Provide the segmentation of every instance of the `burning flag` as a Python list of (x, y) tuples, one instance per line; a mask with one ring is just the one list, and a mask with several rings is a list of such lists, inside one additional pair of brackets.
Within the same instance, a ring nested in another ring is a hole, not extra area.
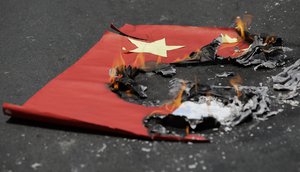
[[(278, 45), (278, 38), (268, 39), (264, 36), (260, 42), (257, 37), (253, 37), (241, 27), (237, 28), (221, 28), (150, 25), (141, 25), (135, 26), (127, 24), (119, 29), (112, 27), (119, 33), (106, 32), (98, 43), (93, 47), (77, 62), (51, 81), (21, 106), (7, 103), (2, 104), (4, 113), (12, 117), (28, 119), (49, 123), (79, 127), (89, 128), (110, 133), (116, 133), (127, 136), (149, 139), (192, 141), (207, 141), (202, 135), (190, 133), (193, 128), (185, 124), (179, 123), (180, 127), (184, 127), (184, 135), (166, 134), (159, 132), (151, 133), (149, 126), (153, 129), (154, 125), (144, 122), (150, 119), (155, 119), (148, 115), (157, 112), (167, 115), (175, 112), (174, 116), (167, 116), (168, 120), (176, 121), (181, 112), (179, 108), (182, 102), (194, 95), (207, 94), (207, 87), (200, 86), (197, 82), (183, 84), (176, 98), (168, 103), (150, 100), (147, 95), (148, 87), (139, 82), (140, 74), (144, 74), (162, 76), (167, 78), (176, 75), (176, 66), (202, 62), (215, 62), (239, 58), (243, 55), (239, 63), (243, 64), (254, 63), (248, 57), (250, 52), (270, 53), (274, 51), (261, 46)], [(246, 87), (240, 91), (238, 80), (233, 80), (233, 90), (239, 97), (250, 92)], [(212, 106), (221, 109), (226, 107), (212, 99), (210, 102)], [(240, 50), (247, 49), (252, 51), (236, 53), (236, 49)], [(248, 96), (247, 100), (257, 101), (255, 97)], [(194, 106), (193, 102), (188, 102), (185, 106)], [(216, 92), (212, 92), (212, 96), (218, 96)], [(260, 116), (261, 112), (252, 111)], [(199, 107), (207, 107), (203, 104), (200, 104)], [(189, 92), (190, 96), (182, 96)], [(253, 38), (253, 42), (247, 41)], [(206, 118), (200, 120), (212, 120)], [(259, 98), (260, 102), (264, 95)], [(241, 111), (246, 110), (240, 107)], [(250, 115), (240, 112), (244, 115)]]

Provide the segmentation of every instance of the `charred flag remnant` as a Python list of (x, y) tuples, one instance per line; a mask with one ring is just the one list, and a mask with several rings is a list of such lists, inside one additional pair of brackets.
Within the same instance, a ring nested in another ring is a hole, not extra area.
[(111, 69), (110, 74), (113, 78), (111, 83), (110, 86), (112, 90), (113, 91), (121, 94), (119, 95), (123, 98), (122, 93), (125, 93), (130, 96), (133, 95), (139, 96), (137, 97), (140, 98), (147, 98), (147, 96), (145, 92), (147, 89), (147, 87), (136, 83), (134, 79), (138, 74), (140, 72), (138, 68), (134, 68), (130, 66), (119, 66), (116, 68)]
[(235, 87), (229, 86), (200, 85), (199, 83), (194, 83), (180, 79), (175, 79), (171, 81), (171, 91), (178, 90), (185, 84), (185, 87), (182, 96), (181, 103), (178, 108), (166, 115), (157, 113), (150, 115), (144, 119), (145, 126), (149, 128), (149, 133), (172, 134), (177, 134), (182, 135), (189, 134), (189, 132), (200, 132), (203, 130), (214, 128), (225, 127), (228, 129), (245, 121), (248, 121), (253, 119), (260, 120), (265, 119), (277, 113), (276, 111), (271, 111), (269, 106), (271, 102), (267, 93), (268, 89), (267, 87), (258, 87), (240, 86), (237, 88), (241, 91), (241, 96), (236, 95)]
[[(117, 33), (106, 32), (100, 41), (77, 62), (49, 83), (26, 102), (22, 106), (4, 103), (3, 110), (5, 114), (13, 117), (29, 119), (43, 122), (87, 128), (134, 137), (149, 139), (189, 141), (208, 141), (200, 135), (202, 130), (218, 127), (225, 127), (229, 128), (251, 119), (257, 120), (264, 119), (276, 113), (270, 107), (270, 101), (267, 87), (242, 86), (239, 80), (234, 80), (231, 86), (210, 85), (203, 81), (187, 81), (185, 77), (181, 79), (169, 79), (175, 76), (181, 78), (179, 69), (183, 67), (190, 69), (190, 65), (215, 64), (225, 64), (230, 63), (242, 66), (256, 65), (255, 69), (263, 68), (273, 68), (284, 64), (286, 59), (285, 51), (290, 49), (283, 46), (283, 42), (281, 38), (259, 34), (257, 35), (250, 34), (241, 20), (238, 20), (238, 28), (193, 27), (162, 25), (126, 25), (118, 29), (113, 27)], [(298, 88), (298, 78), (293, 76), (297, 71), (297, 64), (286, 69), (282, 73), (273, 78), (275, 88), (285, 88), (295, 91), (286, 98), (292, 97), (298, 92), (293, 88)], [(157, 94), (164, 94), (172, 97), (164, 99), (151, 99), (151, 95), (148, 91), (154, 88), (152, 84), (138, 78), (146, 75), (165, 82), (170, 80), (170, 86), (166, 88), (161, 88), (164, 92), (157, 90)], [(232, 73), (223, 73), (217, 77), (225, 77), (235, 75)]]

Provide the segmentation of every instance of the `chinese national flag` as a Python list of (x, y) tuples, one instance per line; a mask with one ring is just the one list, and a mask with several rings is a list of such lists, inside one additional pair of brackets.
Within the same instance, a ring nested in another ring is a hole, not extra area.
[[(107, 87), (109, 80), (108, 72), (112, 65), (114, 59), (122, 54), (126, 64), (132, 64), (138, 53), (124, 53), (124, 49), (131, 50), (137, 48), (127, 37), (111, 32), (106, 32), (98, 43), (93, 47), (79, 60), (65, 71), (51, 81), (21, 106), (7, 103), (3, 103), (3, 110), (5, 114), (13, 117), (30, 119), (42, 122), (79, 127), (91, 128), (97, 130), (148, 139), (178, 140), (189, 141), (203, 141), (206, 139), (200, 136), (188, 135), (186, 137), (164, 136), (151, 136), (143, 124), (143, 118), (159, 107), (147, 107), (127, 102), (120, 98)], [(166, 45), (183, 46), (185, 47), (167, 51), (167, 57), (162, 58), (162, 62), (168, 63), (173, 62), (176, 58), (181, 58), (206, 45), (221, 34), (225, 34), (235, 38), (239, 37), (235, 30), (231, 28), (195, 27), (185, 26), (158, 25), (140, 25), (136, 26), (130, 25), (125, 25), (119, 29), (128, 35), (145, 39), (145, 42), (153, 42), (158, 40), (165, 39)], [(232, 45), (222, 45), (218, 51), (218, 55), (225, 57), (229, 56), (234, 57), (234, 45), (243, 48), (249, 46), (245, 42), (240, 42)], [(144, 53), (145, 59), (155, 61), (158, 59), (157, 55), (150, 53)]]

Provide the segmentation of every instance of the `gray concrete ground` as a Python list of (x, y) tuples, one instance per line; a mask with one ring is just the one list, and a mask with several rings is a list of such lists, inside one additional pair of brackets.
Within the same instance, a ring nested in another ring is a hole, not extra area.
[[(282, 36), (286, 41), (288, 46), (295, 50), (288, 55), (294, 58), (298, 58), (300, 45), (300, 28), (299, 13), (300, 3), (296, 0), (255, 0), (251, 1), (233, 0), (193, 0), (189, 1), (169, 0), (154, 1), (150, 0), (87, 0), (83, 1), (33, 0), (24, 1), (10, 0), (1, 0), (0, 6), (0, 103), (7, 102), (22, 104), (49, 81), (70, 66), (98, 41), (111, 22), (119, 26), (125, 23), (138, 24), (167, 24), (205, 26), (230, 26), (236, 16), (248, 13), (255, 17), (252, 26), (253, 32), (264, 32)], [(24, 121), (11, 121), (1, 113), (0, 122), (0, 171), (137, 171), (300, 171), (300, 124), (299, 107), (293, 109), (289, 106), (285, 106), (285, 111), (265, 122), (245, 124), (236, 128), (231, 133), (219, 133), (210, 135), (213, 143), (191, 144), (172, 142), (154, 142), (130, 139), (78, 130), (59, 127), (52, 127)], [(277, 73), (282, 69), (276, 69), (269, 72), (270, 74)], [(248, 78), (263, 80), (260, 75)]]

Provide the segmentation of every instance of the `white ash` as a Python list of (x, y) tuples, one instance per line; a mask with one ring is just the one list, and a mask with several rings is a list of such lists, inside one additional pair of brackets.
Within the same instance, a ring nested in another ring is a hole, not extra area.
[(211, 98), (203, 96), (201, 96), (200, 99), (202, 101), (196, 102), (188, 101), (184, 102), (171, 114), (179, 116), (185, 116), (189, 119), (195, 119), (200, 120), (204, 118), (205, 117), (213, 117), (219, 121), (223, 121), (231, 115), (231, 111), (230, 107), (224, 105), (222, 102), (218, 101), (214, 98), (213, 97), (210, 101)]
[(289, 100), (294, 98), (298, 96), (299, 94), (296, 89), (294, 90), (293, 90), (287, 93), (279, 93), (278, 97), (279, 101), (282, 100)]
[(295, 100), (283, 100), (279, 102), (283, 104), (284, 102), (284, 104), (288, 104), (292, 106), (299, 106), (299, 101)]
[(261, 62), (263, 63), (259, 64), (256, 66), (254, 68), (255, 71), (259, 69), (260, 68), (266, 68), (273, 69), (277, 67), (277, 61), (264, 61), (266, 62)]
[[(207, 117), (212, 117), (225, 126), (234, 126), (239, 124), (245, 120), (246, 118), (251, 117), (255, 119), (262, 119), (273, 115), (279, 113), (270, 110), (269, 106), (270, 104), (270, 100), (267, 93), (268, 89), (267, 87), (246, 87), (244, 86), (239, 88), (246, 94), (255, 94), (245, 102), (242, 102), (239, 98), (235, 96), (232, 102), (226, 105), (222, 101), (217, 98), (208, 96), (200, 96), (198, 102), (192, 101), (186, 101), (181, 104), (172, 114), (178, 116), (184, 116), (191, 120), (200, 120)], [(191, 126), (191, 128), (195, 128), (197, 126)]]
[(145, 152), (150, 152), (152, 150), (150, 148), (146, 148), (144, 147), (140, 149)]
[(32, 163), (31, 168), (33, 168), (33, 170), (37, 170), (38, 168), (42, 166), (42, 164), (41, 163), (37, 163), (37, 162), (33, 164)]

